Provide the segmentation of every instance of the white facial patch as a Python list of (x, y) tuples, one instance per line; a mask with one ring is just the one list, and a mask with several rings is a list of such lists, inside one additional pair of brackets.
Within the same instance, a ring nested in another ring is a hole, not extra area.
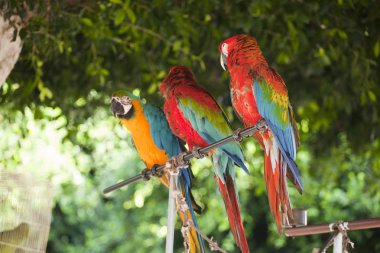
[(227, 58), (228, 56), (228, 44), (224, 43), (222, 45), (222, 52)]
[(221, 51), (222, 51), (220, 55), (220, 63), (223, 69), (226, 70), (226, 62), (228, 55), (228, 44), (224, 43), (223, 43), (221, 47)]

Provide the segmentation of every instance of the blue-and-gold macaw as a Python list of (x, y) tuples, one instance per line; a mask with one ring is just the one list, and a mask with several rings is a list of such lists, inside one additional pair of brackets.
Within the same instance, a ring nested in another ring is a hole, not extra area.
[[(140, 157), (144, 162), (147, 168), (151, 168), (156, 165), (163, 165), (172, 157), (177, 155), (184, 151), (184, 147), (176, 136), (174, 136), (169, 126), (164, 114), (160, 108), (150, 103), (144, 103), (137, 97), (127, 92), (120, 91), (113, 94), (111, 105), (111, 109), (114, 115), (119, 118), (122, 125), (130, 131), (136, 149)], [(200, 213), (201, 209), (195, 202), (191, 192), (192, 180), (193, 176), (190, 167), (180, 170), (179, 179), (179, 186), (186, 199), (189, 209), (186, 214), (188, 218), (192, 220), (193, 224), (198, 227), (195, 215), (195, 212)], [(198, 233), (191, 227), (188, 239), (191, 253), (204, 252), (204, 247), (202, 239)], [(163, 176), (159, 178), (163, 184), (168, 188), (168, 181), (167, 177)], [(183, 215), (179, 213), (181, 220), (184, 221)]]

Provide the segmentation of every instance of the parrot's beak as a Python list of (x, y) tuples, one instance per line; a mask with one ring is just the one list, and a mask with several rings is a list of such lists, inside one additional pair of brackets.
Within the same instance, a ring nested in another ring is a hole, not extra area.
[(220, 61), (221, 65), (224, 70), (225, 71), (226, 71), (227, 65), (226, 63), (227, 59), (226, 55), (222, 52), (220, 56)]
[(126, 117), (126, 115), (130, 112), (132, 108), (132, 104), (131, 100), (127, 97), (112, 97), (111, 106), (111, 110), (114, 116), (117, 117)]

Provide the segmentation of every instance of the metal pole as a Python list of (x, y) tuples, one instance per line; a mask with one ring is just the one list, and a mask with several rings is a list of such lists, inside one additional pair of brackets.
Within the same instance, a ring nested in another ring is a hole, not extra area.
[[(331, 224), (323, 224), (319, 225), (313, 225), (301, 227), (290, 228), (286, 228), (285, 231), (285, 235), (289, 237), (296, 236), (310, 235), (315, 234), (330, 233), (331, 231)], [(349, 230), (357, 230), (375, 228), (380, 228), (380, 218), (372, 218), (368, 219), (360, 220), (355, 221), (347, 222), (347, 226)], [(332, 229), (334, 230), (338, 230), (337, 226), (333, 226)]]
[[(207, 146), (199, 149), (199, 153), (205, 155), (210, 151), (218, 147), (226, 144), (230, 142), (236, 141), (249, 136), (254, 132), (260, 130), (266, 130), (266, 124), (264, 121), (260, 121), (253, 126), (242, 130), (235, 130), (234, 134)], [(131, 178), (120, 182), (104, 189), (102, 193), (106, 194), (127, 185), (138, 181), (142, 179), (147, 179), (153, 175), (151, 169), (145, 169), (142, 173)], [(188, 150), (183, 157), (183, 161), (188, 161), (193, 158), (194, 158), (194, 154)], [(159, 173), (162, 172), (166, 165), (162, 165), (155, 168), (155, 173)], [(178, 159), (180, 156), (175, 157)]]
[(129, 179), (125, 180), (122, 181), (106, 188), (103, 191), (104, 194), (106, 194), (120, 188), (124, 186), (138, 181), (144, 177), (140, 174), (141, 175), (137, 175)]
[(335, 237), (334, 240), (333, 249), (333, 253), (343, 253), (343, 235), (340, 231)]
[(169, 189), (168, 206), (168, 214), (167, 233), (166, 244), (166, 248), (165, 252), (168, 253), (173, 253), (174, 239), (174, 233), (175, 217), (176, 213), (175, 202), (175, 194), (178, 177), (178, 172), (174, 173), (170, 171), (170, 185)]

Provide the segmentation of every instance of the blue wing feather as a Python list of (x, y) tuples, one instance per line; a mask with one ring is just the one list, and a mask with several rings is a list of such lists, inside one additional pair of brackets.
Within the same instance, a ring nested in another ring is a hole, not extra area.
[(160, 108), (151, 104), (145, 104), (143, 110), (144, 114), (148, 121), (150, 126), (150, 132), (154, 142), (159, 149), (163, 150), (171, 157), (178, 155), (181, 151), (180, 145), (178, 139), (172, 132), (170, 129), (167, 121), (164, 114)]
[(259, 113), (264, 118), (267, 123), (269, 128), (273, 134), (274, 138), (278, 145), (283, 156), (291, 171), (301, 188), (303, 188), (298, 168), (295, 162), (296, 156), (296, 147), (295, 136), (290, 118), (289, 108), (285, 108), (287, 114), (287, 120), (288, 120), (285, 124), (278, 119), (274, 113), (278, 108), (274, 102), (266, 98), (264, 94), (263, 86), (268, 85), (262, 78), (259, 83), (259, 81), (254, 79), (253, 88), (254, 94)]

